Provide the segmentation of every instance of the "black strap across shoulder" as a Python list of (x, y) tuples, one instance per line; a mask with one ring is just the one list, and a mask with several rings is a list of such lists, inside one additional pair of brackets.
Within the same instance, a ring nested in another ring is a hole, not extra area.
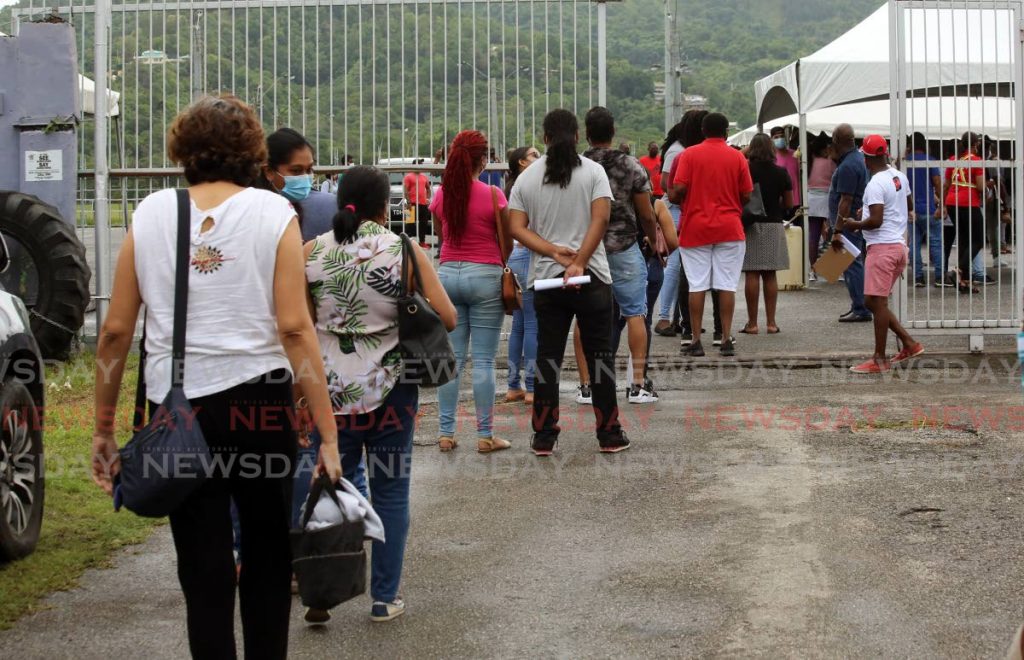
[[(189, 249), (191, 210), (189, 195), (187, 189), (178, 189), (177, 194), (177, 231), (175, 277), (175, 298), (172, 349), (172, 361), (171, 388), (183, 388), (183, 371), (185, 347), (185, 332), (188, 292)], [(139, 358), (133, 426), (136, 430), (143, 428), (147, 407), (147, 389), (145, 379), (146, 347), (146, 326), (144, 321), (142, 336), (139, 346)]]
[(408, 272), (409, 262), (411, 262), (415, 286), (417, 291), (423, 292), (423, 286), (421, 276), (417, 259), (409, 238), (406, 234), (400, 234), (403, 245), (403, 255), (401, 271), (402, 289), (404, 293), (404, 297), (408, 297), (413, 292), (409, 290), (408, 283)]
[(171, 388), (182, 388), (185, 353), (186, 321), (188, 294), (190, 244), (191, 203), (187, 189), (177, 189), (177, 204), (178, 210), (174, 310), (172, 350)]

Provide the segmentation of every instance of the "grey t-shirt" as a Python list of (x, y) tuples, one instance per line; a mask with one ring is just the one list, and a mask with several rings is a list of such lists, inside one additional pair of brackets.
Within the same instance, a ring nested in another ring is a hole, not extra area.
[[(509, 209), (525, 212), (528, 218), (528, 227), (549, 242), (578, 250), (590, 225), (592, 201), (603, 198), (612, 199), (612, 193), (607, 175), (600, 165), (585, 157), (581, 157), (581, 165), (574, 170), (569, 184), (565, 189), (555, 184), (545, 184), (546, 155), (542, 157), (521, 174), (512, 188)], [(531, 262), (528, 287), (533, 287), (534, 280), (561, 277), (566, 269), (550, 257), (537, 255)], [(587, 267), (596, 278), (607, 284), (612, 283), (603, 240), (592, 255)]]
[(307, 242), (333, 229), (333, 218), (337, 210), (337, 201), (335, 195), (313, 190), (306, 199), (298, 203), (302, 211), (300, 230), (303, 242)]

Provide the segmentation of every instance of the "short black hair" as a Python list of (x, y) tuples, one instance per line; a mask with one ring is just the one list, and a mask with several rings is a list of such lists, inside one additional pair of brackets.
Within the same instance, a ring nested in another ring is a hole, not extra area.
[(927, 140), (923, 133), (919, 132), (914, 132), (911, 136), (910, 141), (912, 150), (917, 150), (926, 151), (928, 146)]
[(706, 138), (726, 138), (728, 134), (729, 122), (726, 116), (721, 113), (710, 113), (702, 119), (702, 131)]
[(590, 108), (585, 117), (586, 135), (591, 142), (608, 143), (613, 139), (615, 133), (614, 120), (613, 116), (608, 109), (600, 106)]
[(782, 126), (775, 126), (770, 129), (769, 134), (772, 138), (777, 134), (785, 135), (785, 128)]

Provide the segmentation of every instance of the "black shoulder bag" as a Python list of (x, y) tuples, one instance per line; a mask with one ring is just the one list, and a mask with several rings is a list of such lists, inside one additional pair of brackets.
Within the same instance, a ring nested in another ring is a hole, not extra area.
[[(190, 202), (187, 190), (177, 190), (178, 217), (171, 378), (171, 389), (146, 426), (135, 432), (132, 438), (120, 451), (120, 495), (124, 506), (138, 515), (148, 517), (162, 517), (170, 514), (193, 492), (202, 485), (211, 462), (209, 449), (190, 403), (184, 394), (183, 381), (189, 268)], [(141, 425), (142, 407), (146, 406), (144, 371), (145, 352), (141, 350), (139, 386), (137, 394), (136, 429)]]
[[(454, 377), (456, 370), (456, 361), (449, 335), (437, 313), (422, 294), (423, 287), (419, 267), (409, 237), (403, 233), (400, 237), (402, 241), (401, 295), (398, 300), (398, 323), (399, 347), (403, 362), (402, 383), (430, 387), (442, 386)], [(411, 261), (415, 287), (409, 288), (408, 268)]]

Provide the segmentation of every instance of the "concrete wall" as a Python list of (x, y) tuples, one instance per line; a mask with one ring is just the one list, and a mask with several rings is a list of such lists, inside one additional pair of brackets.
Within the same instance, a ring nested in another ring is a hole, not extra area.
[[(22, 23), (18, 37), (0, 37), (0, 189), (15, 190), (32, 194), (57, 207), (66, 221), (74, 224), (77, 181), (77, 134), (75, 129), (80, 113), (77, 62), (74, 32), (69, 24)], [(33, 152), (31, 162), (26, 157), (26, 152)]]

